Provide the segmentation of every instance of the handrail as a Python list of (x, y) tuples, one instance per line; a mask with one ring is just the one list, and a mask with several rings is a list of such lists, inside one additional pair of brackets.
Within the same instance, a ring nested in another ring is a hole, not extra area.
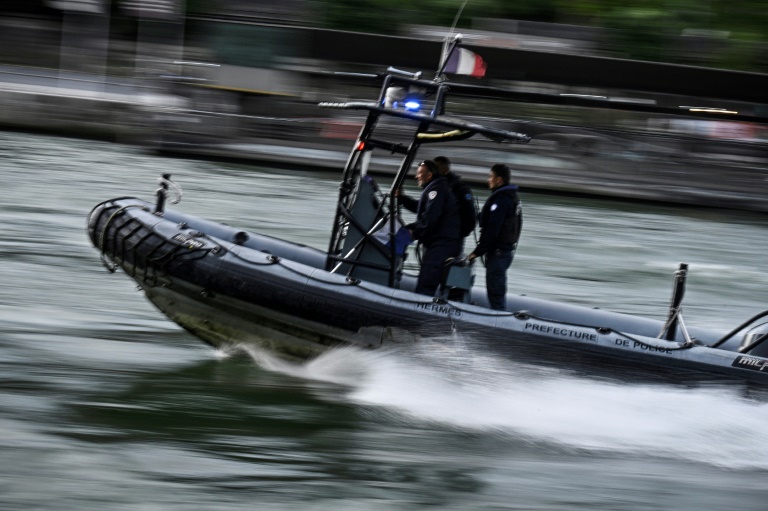
[(764, 317), (768, 316), (768, 309), (754, 316), (737, 327), (731, 331), (722, 338), (717, 341), (713, 344), (708, 346), (711, 348), (716, 348), (731, 339), (737, 333), (756, 321)]
[(441, 126), (478, 133), (498, 142), (505, 141), (516, 143), (527, 143), (531, 140), (530, 136), (520, 133), (510, 131), (487, 127), (467, 121), (448, 118), (441, 116), (434, 117), (416, 112), (383, 107), (373, 102), (349, 102), (341, 103), (323, 102), (318, 105), (325, 108), (347, 109), (356, 110), (366, 110)]

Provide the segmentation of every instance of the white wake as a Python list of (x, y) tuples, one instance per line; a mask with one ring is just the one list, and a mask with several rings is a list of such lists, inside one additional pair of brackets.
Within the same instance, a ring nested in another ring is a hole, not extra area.
[(553, 371), (534, 369), (489, 356), (471, 355), (459, 346), (437, 342), (409, 352), (364, 351), (352, 348), (333, 350), (306, 364), (290, 364), (256, 352), (250, 354), (265, 368), (305, 379), (336, 383), (344, 386), (340, 397), (362, 405), (382, 407), (402, 420), (436, 422), (458, 428), (487, 431), (531, 441), (553, 443), (572, 449), (630, 453), (689, 460), (734, 469), (768, 469), (768, 444), (765, 440), (765, 429), (768, 422), (768, 404), (745, 399), (732, 390), (721, 388), (685, 388), (672, 386), (611, 383), (563, 375)]

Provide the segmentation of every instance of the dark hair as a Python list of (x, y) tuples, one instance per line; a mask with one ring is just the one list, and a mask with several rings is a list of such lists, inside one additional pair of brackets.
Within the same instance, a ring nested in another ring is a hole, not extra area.
[(504, 185), (508, 185), (510, 181), (511, 177), (511, 171), (509, 167), (504, 164), (499, 163), (492, 166), (491, 170), (494, 174), (502, 179)]
[(434, 175), (435, 176), (440, 175), (439, 168), (435, 161), (431, 160), (424, 160), (418, 165), (421, 166), (426, 166), (428, 171)]
[(437, 166), (441, 175), (446, 176), (450, 171), (450, 167), (451, 163), (449, 159), (445, 156), (436, 156), (433, 161), (437, 164)]

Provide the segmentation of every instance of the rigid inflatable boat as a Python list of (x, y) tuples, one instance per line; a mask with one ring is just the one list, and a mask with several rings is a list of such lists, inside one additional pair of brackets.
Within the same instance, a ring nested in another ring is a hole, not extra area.
[[(681, 313), (687, 265), (677, 269), (668, 317), (663, 321), (510, 294), (504, 312), (489, 309), (484, 287), (474, 286), (473, 267), (462, 260), (447, 261), (438, 297), (413, 293), (416, 278), (403, 269), (405, 253), (397, 235), (400, 224), (394, 191), (400, 188), (421, 146), (483, 136), (496, 143), (526, 143), (528, 136), (446, 116), (447, 83), (439, 79), (430, 81), (392, 71), (385, 76), (377, 101), (324, 104), (320, 106), (363, 111), (368, 116), (345, 164), (327, 252), (196, 217), (165, 206), (174, 183), (164, 174), (154, 202), (124, 197), (101, 202), (91, 212), (87, 224), (89, 237), (111, 271), (119, 268), (136, 280), (148, 299), (172, 320), (213, 347), (226, 350), (250, 343), (288, 357), (306, 359), (337, 346), (384, 348), (459, 331), (471, 349), (485, 350), (516, 360), (547, 364), (621, 367), (674, 375), (692, 374), (768, 383), (768, 310), (725, 333), (686, 326)], [(400, 155), (403, 160), (385, 190), (367, 172), (378, 154)], [(376, 127), (384, 116), (403, 126), (396, 140), (379, 138)]]

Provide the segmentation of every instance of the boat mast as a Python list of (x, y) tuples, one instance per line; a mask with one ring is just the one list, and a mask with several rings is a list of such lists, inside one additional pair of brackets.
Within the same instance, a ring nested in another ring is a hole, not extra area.
[[(445, 117), (445, 103), (450, 88), (443, 79), (422, 80), (419, 73), (409, 73), (390, 68), (384, 77), (378, 100), (374, 102), (320, 103), (322, 107), (368, 111), (368, 115), (346, 162), (342, 177), (327, 255), (326, 270), (332, 272), (396, 287), (399, 281), (400, 259), (395, 242), (398, 227), (397, 202), (393, 192), (401, 188), (421, 146), (430, 143), (442, 143), (467, 139), (479, 133), (496, 142), (529, 142), (529, 137), (523, 134), (487, 127), (459, 119)], [(387, 193), (382, 193), (367, 174), (368, 153), (377, 149), (403, 156)], [(381, 116), (402, 120), (404, 128), (413, 130), (408, 142), (393, 142), (379, 138), (374, 134)], [(445, 61), (460, 43), (460, 38), (456, 37), (451, 42)], [(380, 233), (386, 233), (386, 242), (382, 242)], [(413, 101), (420, 106), (408, 106), (408, 101)], [(442, 76), (444, 61), (437, 73)]]

